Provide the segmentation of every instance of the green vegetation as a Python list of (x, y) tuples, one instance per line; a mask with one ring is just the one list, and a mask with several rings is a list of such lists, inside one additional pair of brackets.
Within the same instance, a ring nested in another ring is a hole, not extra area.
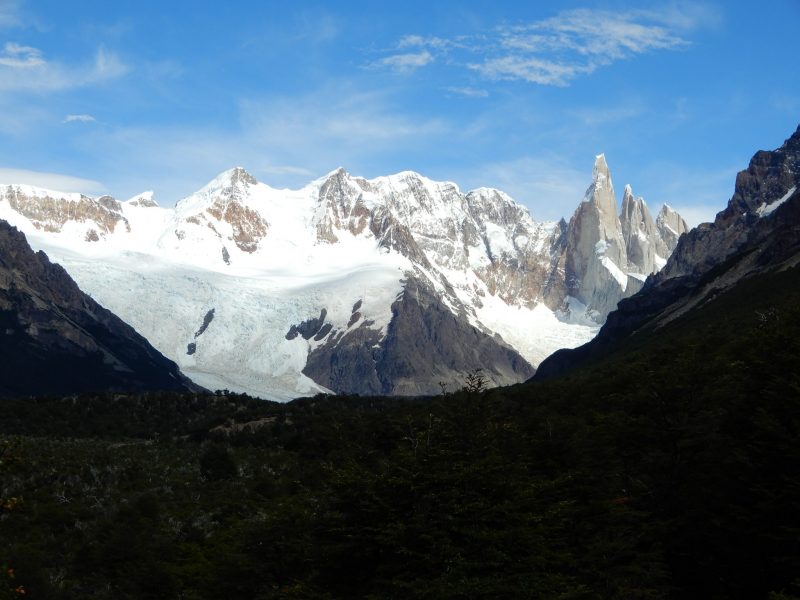
[(657, 332), (643, 331), (611, 356), (563, 380), (478, 392), (463, 391), (423, 400), (319, 396), (282, 405), (229, 394), (194, 396), (163, 394), (13, 400), (0, 403), (0, 436), (13, 446), (14, 460), (3, 465), (0, 498), (20, 498), (13, 511), (0, 511), (0, 564), (15, 574), (0, 594), (18, 598), (17, 585), (31, 598), (538, 598), (581, 599), (735, 598), (783, 600), (800, 596), (800, 273), (794, 269), (753, 279)]

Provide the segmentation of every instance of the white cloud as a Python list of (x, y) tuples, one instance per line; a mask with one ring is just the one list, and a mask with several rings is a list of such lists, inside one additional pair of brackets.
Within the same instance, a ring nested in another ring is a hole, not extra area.
[(591, 73), (594, 69), (583, 65), (561, 63), (534, 57), (511, 55), (487, 60), (482, 63), (470, 63), (468, 67), (479, 72), (486, 77), (492, 79), (521, 80), (542, 85), (565, 86), (578, 75)]
[(443, 88), (447, 91), (451, 93), (467, 97), (480, 98), (485, 98), (489, 96), (488, 90), (466, 86), (462, 87), (454, 86)]
[(128, 72), (128, 68), (116, 54), (109, 52), (102, 47), (98, 49), (92, 61), (82, 65), (66, 65), (56, 61), (47, 61), (39, 49), (7, 42), (0, 57), (0, 92), (21, 91), (49, 92), (82, 87), (97, 84), (123, 76)]
[(572, 51), (599, 61), (617, 60), (656, 49), (668, 49), (686, 46), (687, 42), (659, 23), (659, 14), (652, 12), (633, 12), (627, 13), (585, 9), (579, 9), (563, 12), (556, 16), (525, 27), (519, 27), (503, 32), (503, 45), (535, 52), (540, 47), (562, 51)]
[[(412, 72), (435, 61), (438, 56), (448, 55), (451, 50), (469, 48), (469, 39), (463, 35), (452, 39), (447, 39), (434, 36), (423, 36), (415, 34), (411, 34), (402, 37), (392, 49), (393, 54), (368, 64), (367, 68), (374, 69), (387, 68), (400, 73), (407, 73)], [(409, 49), (420, 49), (415, 52), (397, 52)]]
[(556, 16), (519, 26), (498, 28), (483, 34), (446, 39), (432, 36), (406, 35), (397, 44), (396, 49), (421, 48), (418, 54), (393, 54), (372, 64), (406, 71), (430, 63), (445, 53), (449, 63), (466, 67), (489, 79), (502, 80), (519, 80), (542, 85), (566, 86), (579, 76), (589, 75), (601, 67), (642, 54), (659, 50), (674, 50), (688, 47), (691, 43), (682, 37), (683, 33), (702, 25), (715, 23), (718, 19), (714, 11), (693, 5), (671, 4), (658, 11), (635, 10), (626, 12), (591, 9), (577, 9), (560, 12)]
[(94, 122), (97, 120), (92, 115), (86, 114), (70, 114), (65, 117), (64, 123), (78, 122), (83, 123)]
[(78, 192), (91, 195), (104, 193), (107, 189), (102, 183), (89, 179), (85, 179), (61, 174), (20, 169), (0, 167), (0, 181), (4, 184), (23, 184), (65, 192)]
[(35, 48), (29, 46), (25, 46), (12, 42), (7, 42), (4, 46), (2, 53), (0, 53), (0, 65), (13, 68), (22, 68), (24, 69), (43, 65), (44, 61), (41, 56), (41, 51)]
[(372, 64), (372, 67), (386, 67), (401, 73), (411, 72), (428, 64), (433, 61), (433, 55), (427, 50), (423, 50), (415, 53), (405, 53), (392, 55), (379, 60)]
[(479, 63), (471, 63), (469, 67), (492, 79), (516, 79), (544, 85), (566, 86), (576, 77), (593, 73), (598, 68), (623, 59), (655, 50), (675, 49), (687, 46), (689, 42), (681, 38), (657, 20), (658, 14), (641, 12), (623, 13), (585, 9), (578, 9), (560, 13), (554, 17), (527, 25), (499, 30), (499, 56), (491, 57)]
[(397, 47), (401, 49), (411, 47), (426, 47), (436, 49), (450, 48), (460, 46), (459, 42), (438, 37), (432, 36), (425, 37), (423, 36), (413, 34), (404, 36), (399, 42)]

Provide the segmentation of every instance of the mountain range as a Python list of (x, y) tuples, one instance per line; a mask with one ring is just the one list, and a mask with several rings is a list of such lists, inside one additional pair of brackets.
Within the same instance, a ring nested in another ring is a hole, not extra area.
[(195, 382), (210, 389), (227, 389), (279, 400), (320, 392), (401, 395), (421, 395), (459, 388), (468, 372), (480, 368), (493, 386), (527, 380), (545, 357), (560, 348), (577, 346), (591, 339), (620, 299), (633, 295), (663, 265), (687, 227), (681, 216), (665, 205), (654, 219), (645, 202), (626, 185), (620, 214), (604, 155), (596, 157), (591, 184), (570, 221), (540, 223), (503, 192), (483, 187), (463, 194), (454, 183), (436, 182), (410, 171), (368, 180), (338, 169), (298, 190), (275, 190), (238, 167), (225, 172), (172, 208), (160, 208), (150, 191), (123, 202), (109, 196), (93, 197), (12, 184), (0, 186), (0, 215), (26, 233), (32, 245), (63, 266), (82, 289), (134, 327)]
[[(174, 364), (79, 289), (64, 269), (31, 250), (23, 233), (0, 222), (0, 396), (53, 393), (53, 398), (5, 398), (0, 404), (3, 516), (0, 533), (7, 562), (0, 575), (7, 589), (37, 597), (259, 596), (296, 595), (314, 598), (421, 597), (551, 597), (784, 599), (798, 597), (800, 506), (800, 369), (800, 127), (779, 149), (757, 153), (737, 178), (734, 196), (714, 220), (680, 236), (664, 267), (610, 313), (596, 338), (579, 348), (560, 350), (540, 364), (533, 381), (479, 392), (465, 388), (426, 398), (323, 396), (280, 403), (189, 388)], [(240, 314), (254, 330), (263, 316), (254, 289), (265, 278), (261, 260), (296, 268), (296, 254), (270, 255), (268, 238), (287, 223), (244, 204), (217, 207), (201, 197), (171, 213), (159, 213), (149, 195), (111, 206), (108, 231), (74, 216), (40, 218), (37, 239), (62, 239), (55, 247), (74, 264), (105, 265), (106, 284), (164, 328), (175, 327), (158, 309), (170, 294), (194, 311), (193, 299), (146, 280), (194, 285), (197, 296), (229, 284), (253, 303), (254, 315)], [(624, 228), (640, 210), (627, 192), (618, 231), (610, 215), (610, 180), (599, 158), (593, 184), (570, 224), (562, 224), (564, 247), (581, 248), (606, 271), (553, 251), (553, 263), (583, 273), (562, 285), (580, 294), (581, 283), (611, 273), (624, 251), (627, 268), (660, 252), (629, 232), (648, 228)], [(385, 333), (376, 350), (418, 342), (416, 367), (429, 359), (420, 323), (465, 344), (458, 317), (416, 272), (402, 269), (384, 278), (401, 277)], [(325, 348), (343, 312), (371, 343), (367, 319), (376, 309), (365, 296), (303, 307), (279, 334), (285, 343), (329, 353), (323, 365), (348, 346)], [(308, 235), (328, 253), (356, 239), (366, 258), (376, 217), (368, 200), (339, 214), (340, 222)], [(380, 255), (434, 274), (445, 274), (412, 232), (395, 225)], [(189, 357), (198, 355), (226, 331), (215, 329), (231, 308), (217, 304), (197, 313), (180, 350)], [(211, 270), (178, 242), (210, 235), (218, 241), (220, 265)], [(147, 234), (137, 210), (168, 216), (174, 239), (153, 225)], [(588, 315), (597, 317), (610, 295), (589, 285)], [(63, 381), (70, 386), (96, 385), (101, 393), (65, 393), (45, 386)], [(357, 355), (348, 366), (368, 379), (376, 368)], [(292, 290), (322, 289), (322, 275), (305, 271), (309, 286)], [(568, 232), (589, 223), (598, 241)], [(164, 389), (166, 382), (179, 387), (153, 393), (118, 393), (119, 389)], [(378, 257), (371, 280), (391, 270)], [(473, 325), (472, 351), (487, 350)], [(239, 263), (254, 258), (249, 284)], [(161, 252), (141, 252), (148, 234)], [(228, 173), (222, 182), (235, 192), (238, 185)], [(329, 289), (347, 289), (332, 274)], [(365, 224), (354, 237), (346, 223)], [(349, 264), (370, 264), (358, 255)]]

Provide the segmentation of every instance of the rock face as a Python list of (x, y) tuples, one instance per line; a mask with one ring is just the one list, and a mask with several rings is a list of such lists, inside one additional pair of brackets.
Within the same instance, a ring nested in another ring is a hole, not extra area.
[[(620, 299), (633, 293), (658, 264), (656, 248), (666, 245), (642, 201), (627, 193), (620, 219), (609, 170), (602, 155), (597, 158), (592, 183), (571, 221), (540, 223), (503, 192), (483, 187), (463, 194), (454, 183), (434, 181), (411, 171), (367, 180), (338, 169), (298, 190), (278, 190), (261, 183), (240, 167), (226, 171), (171, 209), (159, 208), (147, 192), (121, 204), (107, 197), (91, 201), (101, 210), (118, 214), (127, 224), (106, 234), (94, 220), (90, 226), (67, 221), (58, 234), (41, 228), (0, 197), (0, 214), (13, 218), (76, 277), (80, 285), (126, 319), (200, 384), (213, 389), (227, 388), (280, 400), (323, 391), (357, 393), (440, 394), (440, 382), (455, 390), (476, 367), (498, 386), (530, 377), (535, 365), (556, 349), (586, 342)], [(213, 313), (213, 323), (198, 336), (198, 318)], [(152, 306), (144, 310), (141, 297)]]
[(67, 223), (81, 223), (89, 226), (86, 236), (87, 241), (94, 241), (114, 232), (119, 224), (130, 232), (129, 223), (121, 213), (122, 207), (120, 203), (109, 196), (102, 196), (96, 199), (79, 194), (63, 194), (21, 185), (9, 185), (0, 188), (0, 201), (5, 200), (14, 211), (28, 219), (36, 229), (51, 233), (60, 233)]
[[(800, 261), (800, 127), (778, 150), (756, 152), (747, 169), (737, 175), (734, 195), (712, 223), (703, 224), (682, 236), (664, 268), (648, 280), (640, 293), (619, 303), (619, 309), (611, 314), (595, 339), (580, 348), (560, 351), (541, 363), (536, 378), (551, 377), (566, 373), (578, 365), (603, 355), (619, 340), (635, 334), (642, 326), (659, 327), (699, 306), (709, 298), (738, 283), (750, 275), (776, 269), (796, 267)], [(660, 220), (669, 231), (676, 232), (681, 223), (667, 209)]]
[(614, 308), (627, 289), (628, 278), (624, 270), (627, 266), (625, 243), (616, 209), (616, 203), (612, 181), (604, 156), (598, 155), (593, 172), (593, 181), (569, 223), (565, 252), (567, 294), (576, 298), (602, 316)]
[[(440, 382), (452, 391), (462, 386), (465, 372), (484, 367), (488, 381), (495, 385), (504, 385), (518, 382), (526, 374), (533, 375), (534, 368), (498, 336), (493, 336), (473, 326), (461, 316), (453, 313), (420, 278), (407, 281), (402, 296), (391, 305), (392, 317), (386, 336), (382, 340), (366, 321), (340, 334), (333, 332), (328, 342), (316, 348), (309, 356), (304, 373), (327, 388), (349, 393), (388, 395), (424, 395), (439, 391)], [(329, 332), (322, 327), (322, 339)]]
[[(613, 184), (604, 154), (596, 157), (593, 173), (593, 181), (567, 227), (565, 244), (562, 251), (565, 274), (566, 296), (575, 298), (588, 307), (590, 314), (601, 323), (610, 311), (615, 309), (619, 300), (631, 295), (640, 289), (647, 276), (657, 271), (676, 244), (678, 236), (663, 237), (659, 228), (655, 224), (643, 198), (635, 198), (629, 185), (625, 187), (621, 215), (617, 216)], [(679, 223), (675, 225), (676, 230), (686, 231), (686, 225), (677, 213), (671, 212)]]
[[(384, 248), (399, 252), (423, 268), (470, 271), (484, 284), (491, 295), (499, 295), (505, 302), (532, 307), (545, 300), (556, 308), (561, 302), (552, 274), (564, 232), (561, 223), (535, 223), (526, 209), (498, 190), (482, 188), (463, 195), (453, 183), (433, 182), (411, 171), (370, 181), (354, 177), (339, 169), (327, 177), (321, 185), (315, 218), (317, 235), (320, 242), (337, 243), (341, 230), (355, 236), (369, 231)], [(476, 301), (473, 290), (464, 289)]]
[(780, 207), (795, 200), (800, 182), (800, 127), (780, 148), (773, 151), (758, 151), (752, 159), (747, 169), (737, 174), (734, 194), (725, 209), (719, 213), (713, 224), (703, 224), (678, 244), (675, 254), (667, 264), (659, 280), (682, 276), (699, 277), (746, 247), (757, 245), (754, 240), (769, 234), (769, 230), (784, 222), (784, 218), (775, 214)]
[(657, 244), (657, 254), (659, 258), (663, 258), (663, 262), (666, 263), (666, 258), (669, 257), (676, 246), (681, 235), (689, 230), (685, 222), (681, 216), (669, 206), (664, 204), (656, 219), (656, 224), (659, 234), (660, 240)]
[(660, 239), (660, 234), (643, 198), (639, 197), (634, 197), (630, 186), (625, 186), (620, 221), (623, 237), (625, 241), (628, 268), (646, 276), (658, 271), (656, 259), (658, 253), (656, 247), (660, 244), (666, 246), (665, 242)]
[(144, 390), (194, 390), (199, 389), (181, 374), (176, 364), (159, 354), (140, 334), (82, 292), (61, 266), (51, 263), (43, 252), (33, 253), (24, 235), (4, 221), (0, 221), (0, 397), (39, 395), (111, 390), (139, 391)]
[(177, 217), (174, 231), (174, 235), (180, 240), (184, 239), (187, 229), (204, 228), (219, 239), (221, 248), (226, 252), (224, 242), (230, 241), (243, 252), (254, 253), (269, 230), (269, 223), (259, 214), (258, 210), (248, 205), (249, 188), (258, 184), (255, 178), (239, 166), (222, 174), (193, 196), (183, 201), (183, 209)]

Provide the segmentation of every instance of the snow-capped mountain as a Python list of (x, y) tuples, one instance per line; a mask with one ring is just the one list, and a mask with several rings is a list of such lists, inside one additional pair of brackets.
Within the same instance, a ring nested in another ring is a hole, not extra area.
[(463, 194), (453, 182), (435, 182), (411, 171), (367, 180), (338, 169), (298, 190), (278, 190), (258, 181), (241, 167), (226, 171), (172, 208), (160, 208), (150, 191), (122, 203), (108, 196), (92, 198), (17, 185), (0, 186), (0, 215), (24, 231), (34, 245), (62, 264), (86, 292), (127, 321), (199, 384), (212, 389), (226, 388), (280, 400), (321, 391), (390, 394), (420, 394), (440, 392), (439, 382), (457, 389), (470, 369), (481, 368), (495, 385), (525, 380), (540, 361), (558, 348), (576, 346), (590, 339), (617, 301), (639, 289), (644, 278), (658, 269), (686, 226), (677, 214), (665, 209), (655, 224), (643, 200), (626, 189), (622, 215), (618, 217), (610, 174), (602, 154), (596, 161), (593, 181), (570, 223), (537, 223), (526, 209), (498, 190), (483, 188)]

